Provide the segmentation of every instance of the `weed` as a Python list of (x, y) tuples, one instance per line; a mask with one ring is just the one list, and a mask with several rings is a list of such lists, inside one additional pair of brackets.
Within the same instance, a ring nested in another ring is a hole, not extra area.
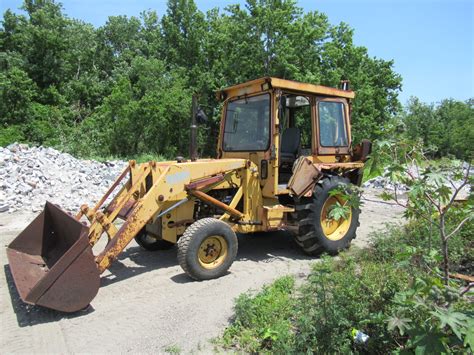
[(181, 353), (182, 352), (181, 348), (177, 345), (175, 344), (171, 344), (164, 348), (164, 350), (166, 353), (176, 355)]
[(233, 325), (226, 329), (222, 340), (224, 345), (228, 347), (238, 344), (238, 349), (249, 352), (260, 352), (276, 348), (283, 349), (293, 342), (291, 328), (291, 323), (290, 319), (294, 304), (294, 299), (292, 295), (294, 291), (294, 278), (287, 276), (275, 281), (272, 285), (264, 287), (262, 291), (254, 295), (250, 293), (241, 294), (236, 300), (235, 307), (235, 319)]

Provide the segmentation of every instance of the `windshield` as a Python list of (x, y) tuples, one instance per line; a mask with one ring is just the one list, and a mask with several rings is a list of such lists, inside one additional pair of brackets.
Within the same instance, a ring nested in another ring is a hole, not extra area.
[(262, 151), (268, 149), (270, 136), (269, 132), (270, 128), (270, 94), (266, 94), (232, 101), (227, 104), (224, 132), (223, 145), (223, 150), (228, 151)]
[(321, 146), (330, 147), (336, 147), (347, 146), (348, 142), (344, 117), (344, 105), (340, 102), (321, 101), (323, 102), (319, 102), (319, 108), (320, 142)]

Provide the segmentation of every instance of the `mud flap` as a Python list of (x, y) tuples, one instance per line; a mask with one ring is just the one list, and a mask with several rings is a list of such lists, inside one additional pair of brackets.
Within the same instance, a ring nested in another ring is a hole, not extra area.
[(41, 306), (64, 312), (74, 312), (85, 308), (96, 295), (100, 286), (100, 277), (88, 239), (88, 228), (53, 204), (46, 201), (45, 208), (17, 237), (7, 248), (7, 254), (12, 275), (19, 294), (22, 300), (27, 303)]

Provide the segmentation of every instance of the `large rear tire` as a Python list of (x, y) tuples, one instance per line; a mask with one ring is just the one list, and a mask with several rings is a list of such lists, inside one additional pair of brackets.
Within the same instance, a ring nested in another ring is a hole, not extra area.
[(236, 257), (238, 248), (238, 243), (236, 234), (225, 222), (212, 218), (205, 218), (195, 222), (190, 226), (186, 230), (182, 237), (178, 241), (178, 261), (183, 270), (192, 278), (196, 280), (205, 280), (217, 278), (225, 274), (232, 264)]
[(349, 247), (350, 243), (356, 236), (356, 230), (359, 225), (359, 216), (360, 210), (356, 207), (351, 207), (347, 218), (336, 220), (328, 218), (328, 214), (334, 204), (338, 202), (343, 204), (344, 202), (339, 195), (331, 196), (330, 192), (335, 189), (350, 184), (349, 179), (338, 176), (329, 176), (319, 181), (314, 190), (312, 198), (306, 198), (296, 205), (296, 208), (299, 225), (298, 234), (295, 239), (297, 244), (309, 255), (318, 255), (324, 252), (334, 255), (340, 251)]

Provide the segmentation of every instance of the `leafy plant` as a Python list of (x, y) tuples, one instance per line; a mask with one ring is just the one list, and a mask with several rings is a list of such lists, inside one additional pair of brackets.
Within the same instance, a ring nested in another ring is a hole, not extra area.
[(396, 294), (393, 301), (396, 307), (392, 316), (388, 318), (388, 330), (397, 331), (403, 342), (403, 337), (409, 336), (402, 350), (412, 349), (418, 354), (426, 354), (462, 351), (469, 347), (472, 352), (474, 343), (470, 337), (473, 312), (455, 309), (460, 305), (454, 305), (460, 298), (460, 291), (445, 285), (436, 278), (425, 277), (417, 278), (414, 284), (410, 289), (402, 291)]
[[(406, 217), (413, 220), (418, 220), (422, 219), (429, 223), (430, 229), (430, 249), (433, 229), (437, 231), (441, 241), (441, 254), (443, 258), (442, 266), (445, 283), (448, 284), (450, 264), (449, 259), (449, 243), (452, 238), (459, 233), (462, 228), (474, 219), (474, 199), (472, 194), (466, 199), (461, 202), (456, 201), (462, 190), (474, 183), (473, 177), (470, 173), (471, 165), (464, 166), (459, 162), (445, 159), (440, 161), (432, 161), (427, 158), (422, 146), (409, 142), (383, 142), (379, 151), (379, 155), (385, 155), (385, 161), (390, 162), (387, 167), (385, 175), (393, 185), (393, 191), (386, 191), (381, 195), (384, 199), (393, 201), (404, 208)], [(455, 221), (454, 215), (464, 214), (464, 218), (453, 226), (449, 225), (448, 220)], [(405, 185), (408, 189), (406, 199), (402, 200), (399, 184)]]
[(169, 345), (164, 348), (164, 351), (169, 354), (176, 355), (181, 354), (182, 352), (181, 348), (177, 345), (174, 344), (170, 345)]
[[(426, 253), (424, 239), (416, 238), (412, 226), (404, 227), (390, 226), (385, 230), (376, 234), (371, 248), (364, 250), (353, 250), (348, 254), (343, 253), (339, 259), (325, 257), (314, 265), (310, 275), (300, 288), (296, 289), (293, 282), (288, 283), (287, 279), (278, 280), (276, 284), (264, 287), (261, 292), (243, 294), (236, 301), (234, 322), (225, 331), (220, 343), (224, 347), (252, 353), (396, 353), (410, 351), (429, 353), (433, 351), (466, 353), (472, 346), (473, 334), (472, 329), (473, 319), (472, 306), (468, 303), (473, 291), (452, 281), (450, 286), (445, 286), (437, 272), (431, 272), (441, 261), (440, 252), (434, 249)], [(354, 328), (370, 336), (368, 342), (361, 344), (354, 340)], [(421, 223), (416, 226), (426, 228), (425, 224)]]
[(239, 349), (249, 352), (258, 352), (276, 348), (283, 349), (287, 348), (292, 342), (291, 323), (291, 318), (294, 301), (292, 297), (294, 290), (294, 278), (287, 276), (276, 280), (271, 286), (264, 286), (263, 290), (255, 295), (251, 293), (246, 293), (241, 295), (236, 299), (235, 308), (235, 318), (233, 324), (224, 331), (223, 342), (224, 346), (238, 345)]
[(357, 186), (352, 184), (346, 185), (341, 185), (336, 188), (329, 191), (329, 195), (338, 199), (331, 207), (327, 215), (327, 219), (331, 220), (347, 219), (349, 215), (350, 209), (359, 209), (363, 202), (361, 198), (363, 192), (361, 188)]

